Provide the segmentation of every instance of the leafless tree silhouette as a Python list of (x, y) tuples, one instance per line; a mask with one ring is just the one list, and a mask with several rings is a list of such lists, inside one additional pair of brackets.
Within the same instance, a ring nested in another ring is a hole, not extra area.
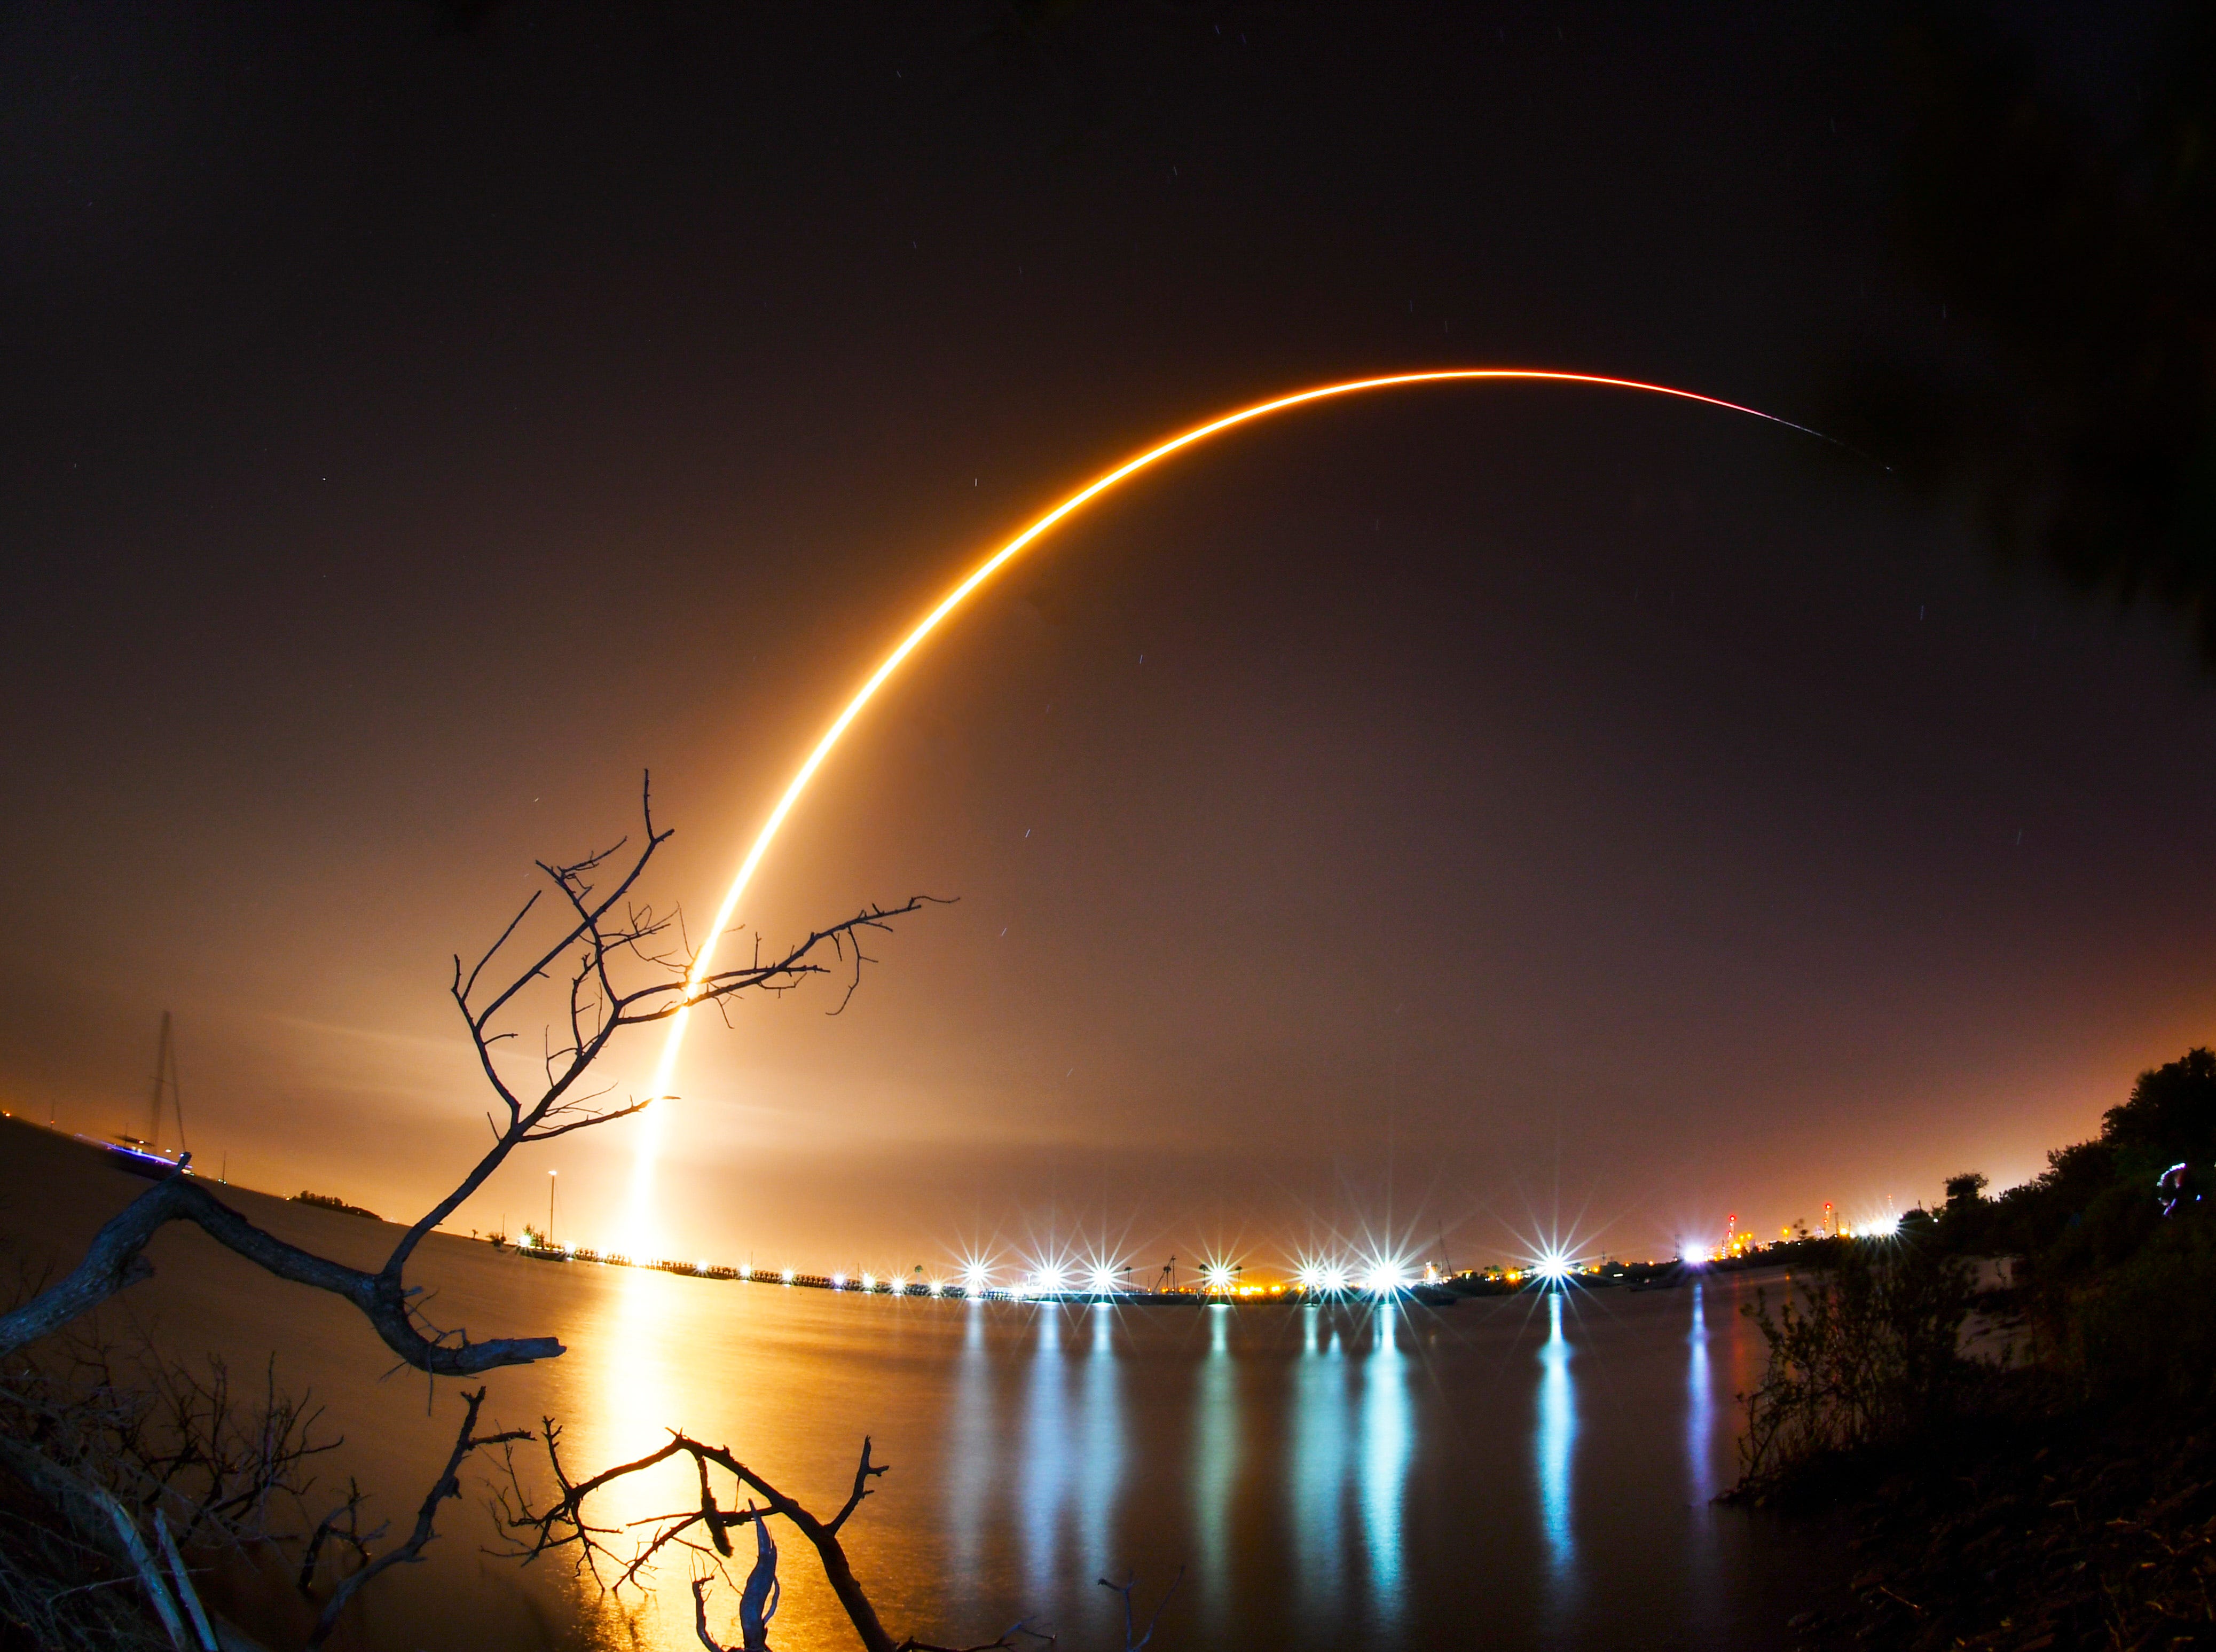
[[(403, 1233), (380, 1268), (367, 1272), (301, 1249), (256, 1226), (194, 1176), (180, 1172), (157, 1182), (102, 1228), (75, 1268), (0, 1316), (0, 1360), (9, 1359), (15, 1426), (0, 1428), (0, 1468), (61, 1517), (74, 1545), (143, 1588), (169, 1641), (216, 1644), (173, 1540), (169, 1520), (182, 1518), (187, 1540), (205, 1524), (229, 1531), (246, 1499), (280, 1486), (299, 1497), (309, 1414), (272, 1394), (262, 1420), (278, 1429), (275, 1455), (231, 1450), (227, 1379), (193, 1386), (168, 1373), (149, 1390), (183, 1454), (156, 1452), (131, 1406), (103, 1405), (98, 1382), (62, 1403), (31, 1379), (55, 1363), (50, 1348), (26, 1354), (153, 1270), (143, 1251), (164, 1225), (184, 1220), (276, 1277), (332, 1293), (352, 1303), (403, 1363), (434, 1376), (465, 1377), (564, 1353), (551, 1336), (471, 1340), (464, 1330), (431, 1325), (404, 1269), (425, 1237), (462, 1206), (518, 1148), (623, 1119), (665, 1097), (621, 1097), (593, 1084), (594, 1068), (621, 1034), (750, 992), (783, 993), (820, 974), (845, 977), (842, 1010), (861, 979), (864, 935), (920, 910), (931, 897), (866, 907), (766, 959), (759, 946), (740, 967), (702, 969), (675, 912), (660, 912), (637, 898), (643, 875), (672, 833), (654, 825), (649, 788), (642, 787), (643, 834), (569, 863), (539, 863), (548, 885), (526, 900), (473, 967), (454, 958), (450, 992), (498, 1105), (486, 1115), (494, 1141), (467, 1172)], [(327, 1552), (350, 1551), (307, 1643), (321, 1646), (357, 1593), (386, 1569), (420, 1559), (442, 1502), (459, 1496), (461, 1466), (478, 1449), (532, 1438), (527, 1433), (476, 1434), (485, 1389), (471, 1393), (451, 1454), (404, 1542), (379, 1551), (383, 1529), (364, 1532), (358, 1487), (307, 1533), (298, 1582), (311, 1595)], [(140, 1431), (105, 1443), (102, 1473), (56, 1446), (62, 1435), (28, 1409), (34, 1399), (81, 1431)], [(816, 1522), (790, 1500), (772, 1500), (832, 1560), (838, 1527), (867, 1489), (867, 1451), (853, 1500), (833, 1522)], [(508, 1047), (550, 993), (556, 1003), (538, 1061), (525, 1066)], [(154, 1490), (138, 1517), (126, 1510), (106, 1468), (125, 1459)], [(177, 1489), (195, 1474), (208, 1483), (180, 1514)], [(558, 916), (527, 952), (524, 938), (548, 912)], [(869, 1610), (840, 1558), (838, 1574), (864, 1613)], [(728, 1554), (727, 1525), (717, 1525), (714, 1538)], [(754, 1615), (763, 1625), (774, 1605), (760, 1602)], [(774, 1591), (774, 1547), (765, 1581)]]
[[(484, 984), (485, 973), (510, 946), (546, 891), (531, 896), (472, 969), (454, 960), (452, 992), (505, 1119), (489, 1114), (495, 1141), (476, 1164), (406, 1231), (378, 1271), (361, 1270), (295, 1247), (249, 1222), (196, 1178), (179, 1174), (157, 1182), (102, 1228), (76, 1269), (0, 1319), (0, 1356), (49, 1336), (152, 1271), (142, 1253), (155, 1232), (171, 1221), (185, 1220), (277, 1277), (329, 1292), (352, 1302), (402, 1361), (433, 1375), (462, 1377), (559, 1355), (564, 1348), (553, 1336), (469, 1340), (464, 1331), (428, 1326), (403, 1277), (407, 1263), (425, 1237), (465, 1201), (519, 1147), (628, 1117), (663, 1097), (609, 1102), (610, 1090), (588, 1089), (590, 1071), (619, 1034), (750, 992), (783, 992), (836, 967), (847, 971), (849, 996), (865, 961), (859, 937), (920, 910), (932, 898), (918, 896), (892, 908), (873, 906), (812, 933), (779, 955), (692, 978), (693, 960), (675, 918), (637, 902), (633, 894), (654, 856), (673, 834), (654, 826), (649, 792), (643, 790), (643, 838), (627, 863), (614, 862), (628, 838), (572, 864), (539, 864), (569, 912), (556, 937), (496, 989)], [(566, 976), (566, 1004), (560, 1043), (549, 1035), (539, 1083), (520, 1088), (496, 1058), (516, 1034), (501, 1023), (533, 985)]]
[[(865, 1437), (848, 1495), (828, 1520), (816, 1514), (723, 1446), (708, 1445), (676, 1431), (656, 1452), (575, 1480), (560, 1456), (562, 1429), (545, 1418), (539, 1433), (556, 1493), (543, 1503), (533, 1498), (511, 1450), (505, 1460), (507, 1484), (496, 1500), (497, 1514), (516, 1539), (510, 1553), (526, 1561), (566, 1550), (605, 1587), (615, 1590), (638, 1582), (643, 1572), (673, 1546), (691, 1551), (718, 1571), (733, 1553), (729, 1532), (749, 1523), (756, 1526), (758, 1552), (741, 1601), (742, 1652), (766, 1648), (767, 1620), (774, 1609), (776, 1549), (762, 1526), (772, 1515), (785, 1519), (814, 1548), (828, 1582), (867, 1652), (991, 1652), (1019, 1645), (1017, 1637), (1049, 1645), (1056, 1639), (1019, 1621), (993, 1641), (957, 1649), (909, 1637), (897, 1639), (886, 1629), (853, 1570), (839, 1534), (889, 1467), (872, 1461), (871, 1440)], [(698, 1472), (699, 1505), (659, 1519), (621, 1555), (611, 1545), (632, 1530), (594, 1525), (586, 1507), (591, 1497), (614, 1483), (675, 1459), (689, 1459)], [(692, 1579), (697, 1635), (709, 1652), (726, 1652), (709, 1633), (706, 1614), (707, 1577)], [(719, 1501), (711, 1477), (711, 1467), (729, 1477), (733, 1487), (728, 1501)]]
[(479, 1448), (529, 1439), (529, 1431), (512, 1430), (480, 1437), (474, 1433), (487, 1390), (483, 1387), (465, 1396), (466, 1412), (444, 1471), (424, 1499), (415, 1526), (407, 1539), (391, 1549), (371, 1557), (365, 1543), (356, 1542), (365, 1563), (340, 1581), (326, 1600), (306, 1644), (311, 1650), (322, 1646), (336, 1627), (348, 1603), (360, 1589), (393, 1565), (416, 1563), (435, 1534), (434, 1524), (440, 1503), (460, 1496), (459, 1473), (463, 1462)]

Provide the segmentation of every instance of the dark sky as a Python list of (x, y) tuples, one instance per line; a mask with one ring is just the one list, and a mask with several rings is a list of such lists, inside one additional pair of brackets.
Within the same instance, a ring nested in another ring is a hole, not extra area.
[[(1546, 365), (1663, 379), (1821, 424), (1859, 353), (1959, 347), (1888, 234), (1902, 126), (1893, 20), (1864, 6), (498, 6), (484, 15), (385, 5), (14, 9), (0, 16), (0, 540), (9, 550), (2, 1094), (91, 1133), (137, 1123), (160, 1010), (177, 1012), (192, 1145), (240, 1179), (412, 1212), (479, 1148), (484, 1098), (445, 993), (447, 956), (495, 935), (532, 872), (631, 828), (640, 771), (677, 830), (654, 893), (705, 917), (783, 780), (853, 680), (945, 582), (1055, 494), (1160, 433), (1240, 401), (1327, 378), (1444, 364)], [(1426, 390), (1257, 427), (1120, 497), (999, 584), (866, 718), (792, 824), (741, 916), (775, 941), (873, 898), (961, 897), (901, 927), (846, 1015), (805, 993), (695, 1032), (663, 1182), (675, 1242), (709, 1255), (862, 1267), (1104, 1232), (1138, 1260), (1222, 1246), (1264, 1261), (1330, 1231), (1488, 1260), (1555, 1218), (1634, 1256), (1720, 1226), (1907, 1207), (1960, 1168), (2021, 1180), (2154, 1064), (2211, 1036), (2216, 701), (2174, 622), (2067, 599), (2032, 568), (2004, 575), (1967, 511), (1823, 443), (1721, 413), (1581, 390)], [(573, 1236), (616, 1219), (632, 1124), (519, 1160), (462, 1219), (520, 1223), (558, 1166)], [(2146, 28), (2076, 33), (2034, 11), (2005, 28), (2096, 119), (2145, 74)]]

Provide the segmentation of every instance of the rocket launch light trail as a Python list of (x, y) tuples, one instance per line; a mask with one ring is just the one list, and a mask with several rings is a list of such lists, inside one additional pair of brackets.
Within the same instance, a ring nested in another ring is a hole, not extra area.
[[(974, 567), (883, 657), (836, 716), (789, 783), (741, 863), (687, 975), (688, 991), (711, 973), (717, 946), (753, 877), (793, 808), (853, 722), (914, 651), (983, 585), (1053, 528), (1123, 482), (1188, 448), (1247, 423), (1318, 402), (1379, 390), (1450, 383), (1493, 381), (1553, 383), (1634, 391), (1688, 402), (1750, 416), (1831, 442), (1823, 433), (1753, 408), (1684, 389), (1615, 377), (1537, 369), (1463, 368), (1421, 371), (1351, 380), (1305, 389), (1235, 409), (1181, 432), (1111, 468), (1064, 498)], [(650, 1207), (653, 1170), (658, 1152), (662, 1110), (650, 1108), (644, 1114), (634, 1170), (631, 1227), (637, 1236)], [(668, 1101), (689, 1017), (689, 1008), (672, 1018), (649, 1096)]]

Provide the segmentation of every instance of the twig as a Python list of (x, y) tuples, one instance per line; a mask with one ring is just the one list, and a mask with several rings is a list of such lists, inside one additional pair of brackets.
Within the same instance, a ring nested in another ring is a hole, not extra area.
[(1136, 1581), (1136, 1570), (1130, 1571), (1124, 1584), (1116, 1585), (1105, 1578), (1096, 1579), (1099, 1586), (1111, 1589), (1122, 1597), (1125, 1622), (1125, 1652), (1141, 1652), (1151, 1641), (1162, 1611), (1185, 1574), (1185, 1569), (1181, 1566), (1171, 1584), (1164, 1592), (1143, 1632), (1134, 1637), (1134, 1621), (1132, 1595)]
[(460, 1495), (459, 1473), (462, 1462), (478, 1447), (531, 1438), (527, 1431), (514, 1430), (478, 1438), (472, 1434), (487, 1391), (483, 1388), (465, 1396), (467, 1409), (444, 1471), (427, 1495), (420, 1509), (414, 1530), (407, 1541), (372, 1560), (336, 1585), (306, 1643), (310, 1652), (321, 1646), (335, 1629), (347, 1603), (366, 1583), (392, 1565), (419, 1562), (422, 1551), (435, 1535), (434, 1522), (440, 1502)]
[[(822, 1520), (723, 1447), (706, 1444), (674, 1431), (666, 1444), (643, 1457), (573, 1481), (559, 1458), (560, 1429), (549, 1418), (539, 1432), (560, 1495), (543, 1508), (533, 1506), (511, 1456), (508, 1462), (509, 1489), (497, 1500), (501, 1518), (508, 1530), (525, 1534), (510, 1551), (526, 1562), (557, 1550), (576, 1547), (578, 1565), (599, 1576), (606, 1529), (591, 1525), (586, 1511), (589, 1498), (612, 1483), (680, 1457), (692, 1459), (701, 1471), (701, 1507), (663, 1516), (661, 1529), (616, 1571), (615, 1588), (637, 1582), (641, 1570), (658, 1551), (698, 1527), (714, 1538), (734, 1526), (757, 1525), (758, 1560), (747, 1589), (751, 1597), (759, 1585), (769, 1610), (774, 1572), (765, 1573), (760, 1556), (775, 1556), (760, 1524), (772, 1516), (785, 1519), (813, 1545), (828, 1583), (867, 1652), (951, 1652), (913, 1637), (897, 1640), (886, 1631), (853, 1570), (840, 1539), (840, 1531), (888, 1467), (872, 1460), (871, 1443), (865, 1438), (847, 1497), (834, 1517)], [(709, 1486), (707, 1470), (718, 1469), (764, 1501), (760, 1508), (749, 1499), (742, 1510), (719, 1506)], [(705, 1645), (715, 1645), (705, 1627), (705, 1580), (695, 1580), (696, 1632)], [(1011, 1647), (1018, 1632), (1050, 1643), (1053, 1639), (1019, 1624), (986, 1648)], [(742, 1600), (742, 1629), (748, 1620), (748, 1606)], [(768, 1609), (761, 1618), (766, 1639)]]

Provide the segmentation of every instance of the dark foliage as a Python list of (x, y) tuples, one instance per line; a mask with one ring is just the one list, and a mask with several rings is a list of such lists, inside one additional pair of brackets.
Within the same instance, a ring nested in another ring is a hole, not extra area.
[(1856, 364), (1845, 420), (1863, 441), (1929, 484), (1971, 491), (2004, 554), (2036, 556), (2081, 593), (2154, 601), (2181, 614), (2209, 663), (2216, 661), (2216, 9), (2181, 0), (2172, 7), (2158, 76), (2144, 103), (2118, 132), (2045, 83), (2028, 56), (1966, 6), (1914, 4), (1901, 44), (1911, 117), (1893, 213), (1895, 238), (1909, 269), (1945, 320), (1943, 348)]
[(2167, 1168), (2182, 1163), (2191, 1168), (2183, 1194), (2186, 1208), (2206, 1208), (2209, 1168), (2216, 1164), (2216, 1053), (2197, 1047), (2176, 1060), (2140, 1074), (2126, 1102), (2107, 1111), (2099, 1138), (2051, 1151), (2046, 1173), (1993, 1199), (1950, 1197), (1937, 1220), (1948, 1248), (1965, 1253), (2010, 1254), (2028, 1259), (2030, 1274), (2051, 1293), (2125, 1262), (2150, 1240), (2164, 1220), (2155, 1184)]
[[(1919, 1322), (1913, 1293), (1892, 1299), (1851, 1258), (1808, 1290), (1808, 1309), (1765, 1323), (1771, 1366), (1749, 1402), (1751, 1455), (1742, 1494), (1848, 1503), (1862, 1560), (1845, 1604), (1806, 1613), (1794, 1625), (1812, 1644), (1954, 1647), (2158, 1646), (2216, 1642), (2216, 1609), (2206, 1588), (2216, 1564), (2216, 1200), (2202, 1197), (2216, 1153), (2216, 1055), (2198, 1047), (2141, 1075), (2095, 1139), (2052, 1151), (2042, 1176), (1990, 1200), (1978, 1175), (1953, 1176), (1938, 1213), (1912, 1213), (1904, 1259), (2006, 1253), (2020, 1258), (2016, 1303), (2027, 1311), (2033, 1363), (2015, 1371), (1983, 1368), (1937, 1347), (1938, 1315)], [(1902, 1335), (1926, 1334), (1921, 1366), (1866, 1352)], [(2179, 1163), (2188, 1172), (2157, 1185)]]
[(1819, 1271), (1796, 1280), (1774, 1317), (1764, 1293), (1749, 1311), (1769, 1346), (1769, 1364), (1757, 1387), (1745, 1397), (1748, 1428), (1740, 1447), (1745, 1471), (1739, 1492), (1757, 1496), (1811, 1468), (1837, 1458), (1911, 1445), (1953, 1420), (1970, 1369), (1957, 1354), (1958, 1335), (1972, 1296), (1967, 1269), (1929, 1240), (1834, 1240)]
[(1987, 1427), (1936, 1452), (1924, 1473), (1894, 1475), (1868, 1489), (1852, 1511), (1854, 1572), (1844, 1599), (1803, 1613), (1792, 1624), (1805, 1645), (1826, 1648), (1975, 1649), (2160, 1648), (2209, 1644), (2213, 1618), (2205, 1584), (2216, 1568), (2216, 1441), (2205, 1433), (2145, 1426), (2089, 1430), (2082, 1416)]

